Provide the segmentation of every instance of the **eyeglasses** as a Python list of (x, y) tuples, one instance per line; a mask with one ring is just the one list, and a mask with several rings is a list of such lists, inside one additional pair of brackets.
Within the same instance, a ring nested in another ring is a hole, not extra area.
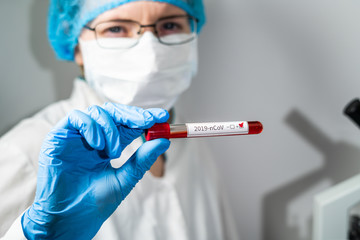
[(96, 40), (100, 47), (114, 49), (125, 49), (133, 47), (138, 43), (144, 28), (152, 28), (160, 43), (167, 45), (180, 45), (191, 41), (197, 37), (197, 19), (188, 15), (177, 15), (175, 16), (166, 17), (160, 19), (153, 24), (147, 25), (142, 25), (138, 22), (130, 20), (116, 20), (99, 23), (93, 28), (86, 26), (84, 28), (95, 32)]

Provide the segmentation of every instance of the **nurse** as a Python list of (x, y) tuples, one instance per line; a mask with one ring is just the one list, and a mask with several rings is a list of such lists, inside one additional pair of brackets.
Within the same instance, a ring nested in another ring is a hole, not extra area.
[(0, 236), (6, 234), (5, 239), (123, 239), (238, 239), (235, 228), (211, 157), (206, 147), (196, 142), (174, 141), (168, 151), (170, 143), (166, 138), (145, 142), (141, 136), (144, 130), (155, 124), (176, 119), (172, 108), (177, 99), (189, 86), (197, 70), (197, 36), (206, 20), (202, 0), (155, 0), (150, 1), (108, 0), (59, 1), (51, 0), (48, 30), (50, 43), (59, 59), (73, 61), (82, 69), (84, 76), (75, 79), (73, 93), (69, 99), (51, 105), (32, 117), (23, 121), (0, 139), (0, 173), (2, 177), (0, 184)]

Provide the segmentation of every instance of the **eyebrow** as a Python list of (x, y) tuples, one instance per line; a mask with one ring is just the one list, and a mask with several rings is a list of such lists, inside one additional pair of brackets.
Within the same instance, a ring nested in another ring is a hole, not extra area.
[[(92, 21), (88, 24), (86, 25), (89, 26), (95, 24), (95, 26), (101, 23), (115, 21), (122, 21), (131, 22), (135, 22), (139, 23), (140, 22), (131, 19), (123, 18), (114, 18), (116, 19), (111, 19), (97, 22), (96, 20)], [(190, 17), (190, 15), (186, 14), (175, 14), (173, 15), (165, 16), (160, 18), (155, 21), (156, 22), (163, 20), (164, 20), (177, 17)]]

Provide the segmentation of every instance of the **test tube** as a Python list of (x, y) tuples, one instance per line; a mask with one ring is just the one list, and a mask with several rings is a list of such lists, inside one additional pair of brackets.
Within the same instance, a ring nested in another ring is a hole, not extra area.
[(245, 135), (258, 134), (262, 132), (263, 128), (262, 124), (257, 121), (236, 121), (232, 122), (219, 122), (197, 123), (174, 124), (164, 123), (159, 123), (150, 128), (145, 131), (145, 137), (147, 141), (159, 138), (184, 138), (207, 137), (224, 136)]

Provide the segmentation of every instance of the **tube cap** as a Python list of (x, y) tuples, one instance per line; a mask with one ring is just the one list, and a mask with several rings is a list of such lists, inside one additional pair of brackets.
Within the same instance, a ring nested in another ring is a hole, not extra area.
[(250, 121), (249, 123), (248, 121), (249, 127), (249, 134), (260, 134), (263, 130), (263, 126), (261, 122), (257, 121)]

